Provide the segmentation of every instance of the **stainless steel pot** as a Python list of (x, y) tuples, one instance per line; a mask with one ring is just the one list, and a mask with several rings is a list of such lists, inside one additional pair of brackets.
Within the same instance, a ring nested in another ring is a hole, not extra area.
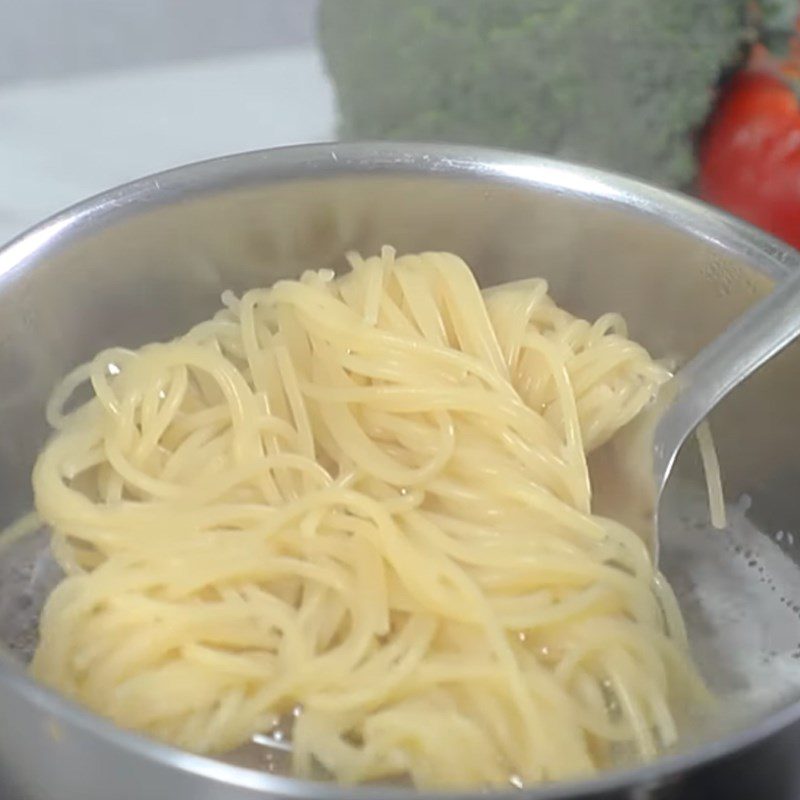
[[(486, 284), (537, 274), (548, 278), (558, 302), (588, 317), (613, 308), (627, 315), (633, 334), (659, 355), (686, 358), (799, 263), (797, 254), (764, 235), (696, 203), (616, 176), (523, 155), (459, 147), (381, 144), (336, 144), (258, 152), (193, 165), (135, 182), (80, 204), (35, 228), (0, 251), (0, 525), (9, 523), (30, 507), (29, 472), (46, 432), (42, 406), (55, 381), (71, 367), (109, 344), (133, 346), (179, 333), (214, 310), (222, 288), (241, 290), (310, 268), (341, 265), (342, 252), (353, 247), (368, 252), (387, 242), (402, 250), (450, 249), (466, 257)], [(686, 453), (670, 491), (673, 503), (663, 564), (680, 593), (697, 656), (723, 700), (724, 714), (676, 751), (647, 766), (604, 774), (595, 780), (522, 792), (530, 798), (797, 798), (800, 794), (800, 539), (793, 536), (800, 519), (800, 351), (795, 347), (730, 398), (713, 419), (734, 526), (723, 535), (707, 532), (693, 453)], [(244, 800), (248, 798), (407, 798), (408, 790), (380, 787), (353, 789), (298, 782), (259, 770), (183, 753), (119, 730), (35, 684), (23, 672), (38, 606), (47, 587), (45, 539), (36, 537), (0, 549), (0, 727), (0, 797), (11, 800)]]

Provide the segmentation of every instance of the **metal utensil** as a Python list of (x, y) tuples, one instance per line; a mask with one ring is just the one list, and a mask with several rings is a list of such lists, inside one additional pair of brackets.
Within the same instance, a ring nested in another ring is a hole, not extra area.
[[(797, 254), (761, 232), (691, 201), (618, 176), (522, 154), (447, 145), (340, 143), (250, 153), (185, 167), (112, 190), (46, 221), (0, 251), (0, 527), (30, 509), (30, 468), (46, 434), (43, 403), (64, 372), (108, 345), (135, 346), (176, 335), (216, 311), (222, 289), (242, 290), (299, 274), (306, 268), (336, 267), (348, 248), (370, 253), (389, 241), (402, 251), (445, 248), (464, 256), (485, 286), (537, 275), (547, 279), (559, 304), (589, 319), (613, 309), (627, 317), (633, 337), (656, 355), (688, 359), (800, 267)], [(712, 735), (699, 734), (655, 762), (524, 791), (525, 800), (682, 800), (702, 798), (793, 800), (800, 796), (800, 609), (800, 543), (789, 537), (800, 525), (796, 486), (800, 484), (800, 346), (766, 366), (719, 407), (713, 418), (730, 499), (748, 494), (751, 510), (730, 509), (733, 523), (723, 537), (706, 531), (702, 490), (689, 459), (680, 458), (661, 502), (661, 521), (671, 529), (659, 563), (679, 596), (697, 662), (737, 721), (723, 720)], [(292, 779), (260, 744), (239, 760), (198, 757), (124, 731), (32, 681), (23, 668), (34, 641), (40, 605), (54, 577), (45, 534), (0, 544), (0, 769), (2, 800), (139, 800), (146, 798), (221, 800), (443, 800), (487, 800), (486, 792), (418, 794), (403, 786), (342, 787)]]
[[(663, 541), (658, 522), (661, 497), (681, 448), (689, 436), (727, 395), (800, 336), (800, 272), (778, 285), (775, 290), (746, 311), (680, 369), (653, 405), (637, 418), (612, 442), (608, 452), (602, 456), (602, 467), (596, 470), (599, 480), (595, 487), (596, 500), (615, 517), (626, 521), (641, 533), (656, 560)], [(642, 468), (649, 464), (650, 471)]]

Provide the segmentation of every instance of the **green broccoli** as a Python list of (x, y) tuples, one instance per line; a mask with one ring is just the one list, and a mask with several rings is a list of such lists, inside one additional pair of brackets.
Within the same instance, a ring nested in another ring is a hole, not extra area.
[(665, 185), (686, 186), (695, 173), (693, 133), (703, 121), (713, 101), (713, 89), (723, 71), (740, 61), (752, 36), (748, 0), (323, 0), (320, 11), (320, 40), (337, 91), (341, 116), (341, 132), (344, 137), (437, 140), (494, 145), (537, 151), (630, 173)]
[(775, 55), (782, 56), (788, 54), (790, 39), (794, 33), (800, 12), (800, 7), (797, 0), (759, 0), (758, 20), (761, 31), (761, 39)]

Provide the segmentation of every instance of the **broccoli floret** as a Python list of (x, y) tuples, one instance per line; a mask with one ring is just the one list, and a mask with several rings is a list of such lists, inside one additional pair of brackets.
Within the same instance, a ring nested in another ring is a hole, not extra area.
[(744, 43), (751, 37), (747, 0), (323, 0), (320, 11), (320, 39), (339, 98), (343, 137), (437, 140), (496, 145), (546, 153), (634, 174), (670, 186), (685, 186), (694, 175), (693, 131), (703, 121), (713, 101), (713, 89), (722, 71), (741, 58)]
[(788, 52), (791, 38), (795, 32), (795, 28), (800, 10), (797, 0), (760, 0), (757, 12), (762, 33), (761, 38), (776, 56), (785, 56)]

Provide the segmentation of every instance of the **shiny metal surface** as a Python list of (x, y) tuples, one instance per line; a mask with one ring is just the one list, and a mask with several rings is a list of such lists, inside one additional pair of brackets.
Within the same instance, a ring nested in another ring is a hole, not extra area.
[[(29, 470), (46, 434), (42, 407), (52, 386), (69, 368), (108, 345), (134, 346), (176, 334), (214, 311), (222, 288), (238, 291), (313, 267), (339, 266), (344, 249), (374, 250), (387, 241), (401, 250), (450, 249), (468, 259), (485, 285), (535, 274), (548, 278), (557, 301), (587, 317), (613, 308), (628, 317), (632, 334), (657, 354), (685, 362), (799, 264), (797, 254), (761, 233), (695, 203), (615, 176), (514, 153), (441, 146), (377, 144), (340, 144), (251, 153), (173, 170), (108, 192), (54, 217), (0, 250), (0, 525), (9, 523), (30, 507)], [(183, 753), (117, 729), (28, 680), (18, 658), (0, 650), (0, 796), (12, 800), (78, 800), (302, 798), (389, 798), (409, 795), (400, 788), (344, 788), (300, 782)], [(595, 780), (525, 791), (529, 798), (793, 798), (800, 792), (800, 685), (796, 696), (757, 715), (743, 728), (636, 769), (606, 773)], [(799, 350), (792, 346), (721, 403), (713, 420), (729, 497), (750, 496), (749, 520), (762, 531), (791, 531), (800, 521), (795, 481), (800, 477)], [(800, 543), (782, 536), (779, 549), (791, 569), (799, 560)], [(690, 453), (678, 463), (676, 480), (697, 480)], [(681, 559), (664, 554), (665, 569), (679, 569)]]
[(654, 432), (654, 476), (657, 494), (663, 491), (681, 447), (698, 424), (707, 417), (726, 396), (767, 362), (800, 337), (800, 272), (779, 283), (778, 289), (755, 304), (737, 319), (717, 338), (698, 353), (679, 371), (671, 403), (659, 420)]
[[(772, 292), (749, 308), (716, 338), (697, 353), (680, 369), (673, 383), (666, 387), (658, 404), (634, 420), (612, 445), (603, 465), (607, 487), (603, 500), (613, 516), (625, 518), (646, 540), (656, 560), (662, 543), (658, 524), (660, 499), (681, 448), (692, 433), (728, 394), (800, 336), (800, 272), (779, 283), (779, 290)], [(644, 465), (651, 465), (651, 475), (640, 474)]]

